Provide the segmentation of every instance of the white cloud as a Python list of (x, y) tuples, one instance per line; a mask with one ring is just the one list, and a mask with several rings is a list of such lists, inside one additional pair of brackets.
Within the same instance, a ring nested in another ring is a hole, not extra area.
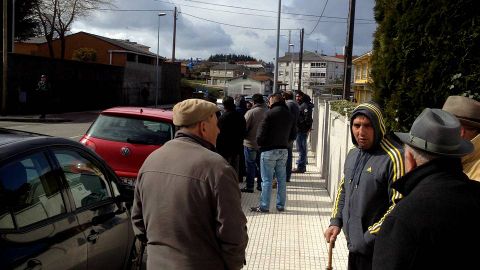
[[(112, 38), (128, 39), (149, 46), (152, 52), (156, 52), (157, 44), (158, 10), (173, 10), (173, 2), (180, 10), (177, 22), (176, 58), (205, 58), (216, 53), (228, 53), (247, 54), (266, 61), (272, 61), (275, 55), (276, 37), (276, 30), (269, 30), (247, 29), (229, 26), (225, 24), (256, 28), (276, 29), (277, 19), (278, 0), (245, 0), (241, 1), (225, 0), (200, 0), (196, 1), (178, 0), (156, 0), (116, 0), (114, 9), (147, 10), (152, 11), (113, 11), (101, 10), (93, 13), (88, 17), (82, 18), (73, 23), (72, 32), (84, 31)], [(313, 51), (317, 49), (328, 54), (341, 53), (345, 44), (347, 24), (345, 19), (331, 18), (323, 18), (313, 33), (309, 35), (316, 23), (317, 17), (294, 15), (295, 14), (320, 15), (326, 0), (315, 1), (307, 0), (283, 0), (282, 5), (282, 11), (294, 14), (282, 14), (281, 29), (305, 29), (304, 49)], [(373, 0), (357, 1), (356, 12), (356, 19), (369, 19), (370, 21), (357, 20), (354, 42), (354, 54), (361, 54), (371, 49), (372, 43), (372, 36), (376, 26), (373, 22)], [(172, 48), (173, 20), (172, 11), (164, 11), (168, 15), (160, 17), (160, 54), (170, 58)], [(329, 1), (323, 16), (346, 18), (348, 14), (348, 0)], [(281, 30), (280, 56), (288, 49), (288, 30)], [(295, 45), (295, 50), (299, 51), (299, 30), (293, 30), (292, 35), (292, 41)], [(241, 6), (245, 9), (236, 9), (226, 6)], [(210, 21), (220, 22), (224, 24), (218, 24)], [(205, 3), (211, 3), (216, 5), (209, 5)], [(251, 16), (255, 14), (260, 16)]]

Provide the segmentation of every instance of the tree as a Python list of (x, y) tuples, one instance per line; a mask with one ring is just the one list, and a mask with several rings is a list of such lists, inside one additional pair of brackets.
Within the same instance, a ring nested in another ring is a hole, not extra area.
[(460, 0), (456, 1), (442, 0), (433, 1), (425, 0), (410, 1), (400, 0), (377, 0), (374, 10), (378, 26), (373, 43), (372, 72), (374, 98), (385, 110), (385, 115), (389, 128), (396, 130), (408, 130), (414, 120), (425, 107), (441, 107), (448, 96), (466, 92), (479, 93), (480, 89), (480, 17), (477, 0)]
[(224, 54), (214, 54), (216, 55), (211, 55), (208, 59), (208, 61), (217, 62), (223, 62), (228, 61), (228, 62), (233, 64), (239, 61), (257, 61), (256, 59), (252, 57), (247, 55), (243, 55), (229, 54), (228, 55)]
[(60, 59), (64, 59), (65, 55), (65, 37), (75, 19), (79, 17), (86, 16), (92, 11), (103, 5), (111, 5), (113, 0), (38, 0), (38, 4), (36, 6), (36, 10), (37, 16), (40, 21), (42, 26), (41, 28), (42, 32), (46, 39), (48, 44), (50, 56), (54, 58), (54, 51), (52, 45), (53, 38), (59, 37), (61, 45)]
[[(15, 40), (25, 40), (38, 34), (37, 28), (38, 26), (38, 21), (36, 20), (34, 7), (37, 1), (38, 0), (15, 0), (15, 13), (14, 20)], [(12, 25), (11, 21), (12, 17), (11, 9), (12, 11), (13, 0), (8, 0), (8, 24), (7, 22), (8, 29), (8, 49), (10, 52), (11, 46), (11, 37)], [(0, 14), (3, 14), (3, 5), (0, 5)], [(4, 43), (0, 43), (0, 50), (3, 44)]]

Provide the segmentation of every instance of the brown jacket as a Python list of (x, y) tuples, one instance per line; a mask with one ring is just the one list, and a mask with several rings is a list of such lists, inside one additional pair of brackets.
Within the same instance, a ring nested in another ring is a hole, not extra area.
[(135, 233), (141, 239), (147, 239), (147, 269), (241, 269), (245, 260), (245, 250), (248, 242), (246, 218), (241, 208), (241, 194), (238, 187), (238, 179), (232, 167), (219, 155), (210, 150), (213, 146), (197, 137), (179, 130), (175, 138), (154, 152), (147, 158), (139, 172), (132, 211), (132, 221)]
[(480, 135), (475, 136), (471, 141), (474, 145), (474, 152), (462, 158), (462, 163), (464, 171), (464, 172), (469, 178), (473, 180), (480, 181)]

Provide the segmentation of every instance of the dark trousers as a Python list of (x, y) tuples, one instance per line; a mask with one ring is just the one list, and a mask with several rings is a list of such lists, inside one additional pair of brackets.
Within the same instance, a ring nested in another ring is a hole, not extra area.
[(292, 154), (293, 146), (293, 142), (290, 142), (288, 147), (287, 150), (288, 151), (286, 169), (286, 181), (289, 182), (290, 182), (292, 172), (292, 168), (293, 152)]
[(364, 255), (359, 253), (355, 253), (349, 252), (348, 263), (348, 270), (371, 270), (372, 268), (372, 256), (370, 255)]
[(308, 132), (298, 132), (297, 134), (296, 141), (296, 145), (298, 153), (299, 153), (299, 157), (297, 161), (297, 169), (305, 171), (307, 162), (307, 142)]

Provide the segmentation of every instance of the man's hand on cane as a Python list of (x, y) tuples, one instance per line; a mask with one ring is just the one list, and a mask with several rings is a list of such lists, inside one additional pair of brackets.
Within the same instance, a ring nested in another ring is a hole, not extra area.
[(331, 226), (330, 226), (325, 230), (324, 235), (325, 239), (327, 243), (335, 243), (337, 237), (341, 230), (338, 226), (333, 225)]

